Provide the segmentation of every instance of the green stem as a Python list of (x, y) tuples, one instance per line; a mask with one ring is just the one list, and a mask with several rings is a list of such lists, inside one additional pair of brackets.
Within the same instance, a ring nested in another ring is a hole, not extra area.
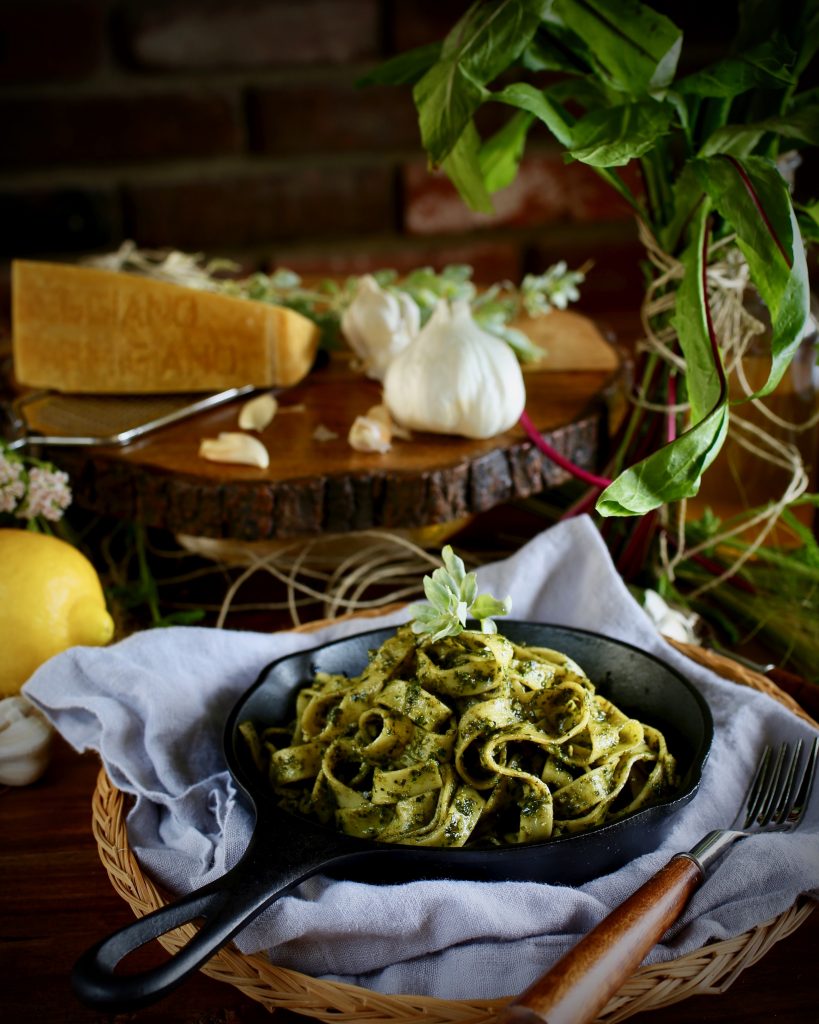
[(141, 588), (145, 596), (145, 600), (150, 612), (152, 623), (155, 626), (159, 624), (162, 618), (160, 610), (155, 580), (148, 564), (145, 542), (144, 528), (137, 523), (134, 527), (134, 535), (138, 567), (138, 572)]

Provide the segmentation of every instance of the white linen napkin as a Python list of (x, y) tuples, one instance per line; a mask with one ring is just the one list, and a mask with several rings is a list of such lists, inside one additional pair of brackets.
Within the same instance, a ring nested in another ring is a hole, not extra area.
[[(478, 569), (480, 590), (513, 597), (512, 617), (583, 628), (627, 641), (663, 658), (693, 681), (709, 702), (717, 731), (699, 794), (680, 813), (663, 846), (612, 873), (575, 888), (530, 882), (421, 881), (385, 887), (316, 877), (275, 903), (240, 934), (236, 943), (243, 952), (267, 951), (274, 962), (314, 976), (356, 984), (381, 992), (429, 995), (445, 999), (498, 998), (520, 992), (675, 852), (690, 848), (707, 830), (731, 824), (764, 743), (812, 738), (816, 731), (769, 696), (721, 679), (667, 645), (619, 578), (592, 520), (578, 517), (544, 531), (508, 559)], [(219, 876), (240, 858), (252, 831), (251, 815), (237, 798), (221, 754), (222, 727), (232, 706), (272, 659), (337, 638), (406, 620), (403, 611), (378, 618), (336, 623), (311, 634), (289, 632), (266, 634), (188, 627), (145, 631), (107, 648), (75, 648), (53, 658), (23, 688), (77, 751), (97, 750), (114, 784), (136, 798), (128, 820), (130, 843), (145, 871), (180, 895)], [(796, 833), (755, 836), (735, 845), (697, 891), (680, 922), (650, 954), (649, 963), (670, 959), (764, 923), (790, 907), (801, 892), (819, 898), (819, 792), (815, 791), (806, 820)]]

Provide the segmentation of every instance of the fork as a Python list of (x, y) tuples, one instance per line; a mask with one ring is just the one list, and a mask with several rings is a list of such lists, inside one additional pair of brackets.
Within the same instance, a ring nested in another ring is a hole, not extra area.
[(688, 852), (679, 853), (609, 915), (520, 996), (504, 1006), (495, 1020), (502, 1024), (588, 1024), (641, 963), (647, 953), (681, 914), (694, 890), (702, 883), (709, 868), (737, 841), (756, 833), (793, 830), (802, 820), (817, 770), (818, 737), (814, 739), (804, 766), (800, 772), (803, 748), (802, 739), (792, 748), (786, 742), (777, 749), (765, 747), (740, 810), (730, 828), (709, 832)]

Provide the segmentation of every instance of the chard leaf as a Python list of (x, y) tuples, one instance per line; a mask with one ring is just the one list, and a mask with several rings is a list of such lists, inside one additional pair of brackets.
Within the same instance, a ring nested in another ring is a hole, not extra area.
[(802, 339), (809, 316), (809, 287), (805, 252), (786, 182), (771, 162), (761, 157), (748, 157), (743, 162), (729, 156), (715, 156), (693, 162), (698, 175), (714, 206), (737, 234), (737, 243), (746, 259), (752, 279), (771, 316), (771, 367), (766, 383), (754, 394), (760, 398), (776, 388)]
[(361, 76), (356, 82), (357, 86), (414, 84), (438, 60), (441, 52), (441, 42), (435, 42), (398, 55), (388, 60)]
[(572, 120), (563, 108), (551, 100), (546, 93), (527, 83), (515, 83), (491, 95), (492, 100), (512, 106), (529, 113), (545, 124), (559, 142), (566, 147), (571, 146), (572, 134)]
[(684, 269), (684, 275), (676, 296), (673, 322), (686, 363), (686, 380), (692, 423), (696, 424), (706, 417), (711, 410), (727, 400), (727, 385), (719, 347), (708, 320), (709, 313), (704, 270), (708, 205), (701, 202), (692, 223), (691, 242), (681, 258)]
[(636, 0), (554, 0), (551, 11), (565, 26), (585, 43), (603, 77), (616, 89), (636, 96), (665, 89), (674, 78), (682, 44), (682, 33), (668, 18)]
[(685, 275), (678, 294), (675, 320), (686, 361), (686, 370), (693, 425), (675, 440), (654, 452), (625, 471), (604, 490), (597, 502), (597, 511), (604, 516), (642, 515), (664, 504), (695, 496), (699, 489), (702, 475), (719, 453), (727, 434), (729, 416), (727, 383), (711, 321), (705, 285), (705, 273), (707, 246), (707, 209), (703, 204), (694, 219), (691, 242), (683, 256)]
[(794, 75), (790, 69), (795, 59), (794, 51), (783, 38), (778, 35), (753, 48), (731, 57), (718, 61), (711, 66), (677, 80), (674, 88), (684, 95), (731, 99), (756, 87), (769, 88), (786, 88), (794, 84)]
[(713, 461), (724, 443), (728, 426), (728, 404), (720, 404), (690, 430), (625, 471), (604, 490), (597, 502), (596, 509), (603, 517), (642, 515), (664, 504), (695, 496), (699, 490), (702, 474)]
[(797, 218), (801, 233), (804, 240), (814, 244), (819, 243), (819, 200), (806, 204), (796, 206), (796, 210)]
[(413, 93), (417, 109), (423, 144), (433, 164), (440, 165), (458, 142), (472, 117), (486, 96), (485, 85), (514, 63), (534, 35), (549, 0), (478, 0), (455, 25), (443, 42), (439, 59), (415, 85)]
[(692, 221), (704, 196), (704, 190), (691, 163), (686, 163), (682, 168), (672, 189), (673, 208), (669, 221), (661, 230), (659, 239), (665, 251), (672, 254), (676, 252), (687, 227)]
[(490, 194), (507, 187), (515, 180), (524, 151), (527, 134), (534, 117), (525, 111), (518, 111), (512, 117), (499, 131), (481, 146), (479, 154), (479, 163), (485, 187)]
[(474, 123), (470, 121), (444, 161), (442, 167), (468, 206), (474, 211), (491, 214), (494, 208), (482, 172), (480, 162), (480, 153), (481, 141)]
[(419, 114), (419, 125), (423, 144), (433, 164), (440, 166), (457, 145), (475, 113), (485, 98), (486, 92), (465, 70), (457, 61), (438, 61), (414, 87), (413, 95)]
[(572, 34), (562, 32), (559, 26), (550, 26), (549, 34), (538, 32), (521, 55), (522, 66), (529, 71), (548, 71), (568, 73), (573, 76), (588, 74), (592, 64), (588, 51), (580, 39)]
[(670, 131), (674, 109), (671, 104), (649, 100), (593, 111), (587, 114), (576, 123), (572, 131), (572, 140), (569, 153), (572, 158), (593, 166), (604, 167), (621, 166), (653, 149), (658, 139)]
[(742, 157), (750, 155), (763, 136), (769, 132), (813, 146), (819, 145), (819, 102), (815, 102), (781, 116), (766, 118), (753, 124), (739, 125), (724, 125), (717, 129), (710, 135), (701, 149), (699, 155), (704, 157), (722, 153)]

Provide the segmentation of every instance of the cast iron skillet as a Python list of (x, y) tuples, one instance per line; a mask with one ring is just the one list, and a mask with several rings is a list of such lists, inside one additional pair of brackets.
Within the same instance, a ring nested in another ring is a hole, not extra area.
[[(442, 877), (481, 880), (531, 880), (574, 885), (605, 873), (658, 846), (676, 813), (697, 791), (713, 735), (713, 722), (706, 702), (683, 676), (656, 658), (632, 646), (590, 632), (518, 621), (503, 621), (502, 633), (514, 641), (550, 647), (566, 653), (581, 665), (600, 691), (625, 712), (662, 729), (681, 769), (680, 791), (663, 803), (585, 833), (517, 846), (482, 848), (423, 848), (355, 839), (279, 809), (248, 755), (237, 726), (247, 718), (259, 723), (285, 723), (291, 719), (295, 692), (319, 670), (356, 676), (366, 667), (369, 653), (395, 631), (391, 628), (372, 631), (279, 659), (264, 669), (256, 683), (242, 696), (227, 719), (223, 750), (231, 773), (256, 812), (256, 822), (247, 851), (239, 863), (218, 880), (130, 924), (89, 949), (76, 963), (71, 979), (77, 996), (93, 1006), (123, 1012), (157, 1001), (199, 967), (271, 903), (317, 872), (376, 882)], [(172, 958), (141, 973), (114, 973), (114, 968), (131, 951), (170, 930), (198, 918), (203, 922), (196, 936)]]

